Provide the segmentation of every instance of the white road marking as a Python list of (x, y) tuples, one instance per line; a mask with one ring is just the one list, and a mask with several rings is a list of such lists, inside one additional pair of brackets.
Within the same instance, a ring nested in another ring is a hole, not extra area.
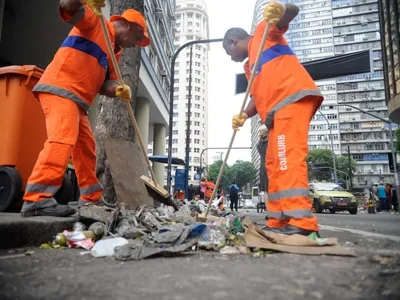
[(327, 230), (335, 232), (341, 232), (345, 231), (364, 236), (369, 237), (384, 238), (392, 240), (398, 242), (400, 242), (400, 236), (387, 235), (378, 233), (374, 233), (361, 230), (346, 228), (337, 227), (326, 225), (319, 225), (320, 229), (325, 230)]

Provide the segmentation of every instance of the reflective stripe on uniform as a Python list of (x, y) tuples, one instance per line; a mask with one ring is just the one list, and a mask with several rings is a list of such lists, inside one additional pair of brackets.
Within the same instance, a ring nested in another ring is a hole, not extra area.
[(77, 50), (81, 51), (96, 58), (100, 65), (106, 70), (107, 70), (108, 66), (108, 60), (107, 55), (101, 48), (98, 44), (83, 37), (79, 36), (68, 36), (64, 41), (61, 46), (62, 47), (68, 47)]
[(282, 212), (276, 212), (268, 210), (267, 213), (268, 217), (271, 218), (281, 220), (286, 220), (291, 218), (300, 219), (305, 218), (309, 218), (314, 216), (311, 210), (309, 209), (299, 209), (297, 210), (286, 210)]
[(275, 201), (283, 199), (291, 198), (296, 197), (309, 197), (309, 189), (307, 188), (294, 188), (290, 189), (284, 190), (277, 192), (269, 193), (268, 196), (268, 200), (271, 201)]
[(85, 15), (85, 7), (83, 6), (81, 6), (74, 15), (67, 23), (74, 25), (83, 19)]
[(26, 185), (25, 192), (34, 193), (43, 193), (53, 195), (58, 191), (60, 187), (56, 186), (43, 184), (33, 183), (29, 183)]
[(99, 183), (96, 184), (85, 188), (80, 188), (80, 195), (82, 196), (86, 196), (103, 189), (102, 185)]
[[(281, 56), (286, 55), (295, 55), (291, 48), (288, 45), (284, 45), (278, 44), (265, 50), (264, 51), (260, 58), (260, 62), (255, 74), (257, 75), (262, 69), (262, 66), (267, 63)], [(252, 65), (251, 70), (253, 70), (254, 66), (255, 65)]]
[(304, 98), (308, 96), (316, 96), (323, 97), (322, 93), (318, 90), (310, 89), (305, 89), (307, 90), (302, 90), (287, 97), (283, 99), (272, 108), (268, 113), (265, 120), (265, 124), (269, 130), (272, 129), (273, 125), (274, 117), (277, 111)]
[(33, 87), (33, 91), (36, 92), (41, 92), (53, 94), (73, 101), (74, 102), (81, 108), (86, 111), (90, 109), (90, 105), (87, 103), (81, 98), (72, 92), (66, 89), (62, 88), (49, 84), (38, 84)]

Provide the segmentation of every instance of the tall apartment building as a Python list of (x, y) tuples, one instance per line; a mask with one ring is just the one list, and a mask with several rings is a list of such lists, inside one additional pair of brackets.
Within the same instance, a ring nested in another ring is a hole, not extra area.
[[(378, 0), (332, 0), (332, 11), (335, 54), (343, 54), (368, 49), (372, 50), (373, 72), (348, 76), (337, 79), (337, 99), (339, 104), (351, 104), (386, 119), (388, 118), (388, 112), (386, 104), (382, 54), (381, 49), (378, 4)], [(357, 171), (355, 175), (355, 184), (363, 185), (378, 181), (391, 182), (393, 177), (389, 168), (389, 158), (391, 154), (391, 147), (388, 134), (388, 124), (349, 107), (339, 107), (339, 118), (341, 138), (341, 152), (346, 153), (348, 149), (357, 163)]]
[(389, 113), (390, 119), (399, 124), (400, 124), (400, 44), (400, 0), (379, 0), (380, 8), (381, 31), (383, 47), (384, 67), (384, 71), (386, 74), (386, 79), (387, 84), (385, 87), (387, 91)]
[[(135, 112), (140, 130), (145, 143), (149, 143), (154, 146), (155, 154), (165, 154), (165, 138), (167, 131), (169, 112), (169, 103), (168, 99), (171, 56), (174, 50), (173, 33), (173, 27), (175, 0), (144, 0), (144, 10), (151, 42), (149, 46), (141, 50), (141, 63), (137, 96), (135, 105)], [(55, 53), (71, 29), (71, 25), (61, 21), (58, 12), (58, 1), (50, 0), (41, 0), (42, 6), (37, 6), (37, 2), (21, 0), (0, 0), (0, 35), (1, 39), (0, 50), (0, 61), (2, 65), (35, 65), (43, 69), (50, 63)], [(164, 164), (154, 164), (155, 173), (159, 182), (164, 178)], [(107, 19), (110, 14), (109, 0), (107, 6), (102, 10)], [(92, 110), (89, 116), (91, 120), (96, 120), (96, 116), (91, 113), (96, 110)]]
[[(349, 149), (352, 156), (357, 162), (357, 169), (353, 183), (360, 186), (370, 184), (375, 181), (392, 181), (389, 168), (388, 155), (390, 151), (387, 133), (387, 124), (367, 116), (356, 110), (346, 107), (337, 106), (337, 104), (350, 104), (385, 118), (388, 116), (385, 101), (382, 66), (382, 61), (379, 38), (379, 22), (377, 10), (377, 0), (281, 0), (286, 2), (294, 3), (300, 7), (300, 13), (292, 22), (286, 35), (289, 44), (300, 60), (304, 62), (367, 49), (373, 50), (373, 72), (320, 81), (316, 82), (325, 97), (323, 104), (312, 120), (309, 132), (309, 149), (331, 149), (331, 137), (333, 141), (334, 153), (345, 155)], [(255, 119), (252, 122), (252, 159), (255, 167), (259, 167), (259, 156), (255, 147), (258, 140), (259, 121)], [(253, 20), (253, 30), (258, 22), (262, 20), (262, 11), (269, 0), (259, 0), (256, 4)]]
[[(289, 44), (301, 62), (306, 62), (318, 59), (334, 56), (332, 20), (332, 9), (328, 1), (324, 0), (282, 0), (283, 3), (294, 3), (300, 7), (300, 13), (292, 22), (288, 31), (285, 36)], [(323, 148), (332, 149), (330, 138), (330, 129), (332, 133), (335, 154), (340, 154), (340, 146), (338, 116), (338, 111), (336, 105), (336, 79), (317, 81), (318, 86), (325, 97), (324, 103), (311, 122), (309, 134), (309, 149), (319, 149)], [(256, 168), (259, 168), (260, 160), (256, 147), (258, 140), (258, 129), (260, 124), (258, 118), (253, 118), (251, 126), (252, 161)], [(257, 0), (253, 18), (252, 31), (254, 31), (255, 27), (263, 18), (262, 12), (269, 0)]]
[[(205, 44), (192, 45), (192, 88), (190, 134), (190, 162), (189, 179), (190, 183), (198, 183), (196, 170), (200, 165), (200, 155), (203, 149), (208, 146), (208, 113), (208, 56), (209, 46)], [(186, 134), (188, 111), (189, 76), (190, 58), (190, 46), (180, 53), (175, 65), (174, 100), (172, 154), (175, 157), (185, 159), (186, 155)], [(175, 49), (190, 41), (208, 39), (209, 37), (209, 27), (207, 10), (207, 6), (205, 0), (177, 0), (176, 6), (175, 41)], [(207, 158), (203, 155), (202, 167), (207, 164)], [(173, 175), (176, 167), (173, 166)]]

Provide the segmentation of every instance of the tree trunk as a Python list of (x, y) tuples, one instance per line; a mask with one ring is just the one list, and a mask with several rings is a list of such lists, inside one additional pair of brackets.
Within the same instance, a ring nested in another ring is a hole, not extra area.
[[(96, 152), (97, 156), (96, 171), (97, 176), (104, 188), (103, 196), (107, 201), (112, 203), (116, 202), (116, 195), (104, 147), (104, 140), (109, 138), (129, 141), (134, 142), (134, 131), (126, 108), (126, 104), (117, 98), (109, 98), (102, 95), (99, 100), (99, 104), (96, 112), (97, 120), (94, 127), (94, 134), (96, 141)], [(132, 91), (132, 103), (134, 104), (136, 99), (139, 80), (140, 58), (140, 47), (135, 47), (128, 49), (124, 49), (120, 62), (121, 71), (125, 84), (129, 85)], [(143, 13), (144, 11), (144, 0), (111, 0), (111, 15), (116, 14), (122, 14), (127, 8), (132, 8)], [(136, 155), (142, 155), (140, 152)]]

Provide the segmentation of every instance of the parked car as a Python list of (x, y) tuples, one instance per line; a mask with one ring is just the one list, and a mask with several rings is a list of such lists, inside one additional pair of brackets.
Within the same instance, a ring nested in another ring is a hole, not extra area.
[(239, 193), (239, 205), (240, 207), (248, 209), (249, 208), (256, 208), (256, 204), (253, 201), (252, 196), (251, 194), (243, 193)]
[(354, 195), (348, 192), (339, 185), (334, 183), (324, 182), (319, 182), (315, 183), (312, 183), (309, 185), (310, 197), (313, 207), (317, 213), (322, 213), (323, 209), (327, 209), (333, 214), (338, 211), (349, 211), (350, 214), (357, 214), (358, 210), (358, 206), (357, 201)]

